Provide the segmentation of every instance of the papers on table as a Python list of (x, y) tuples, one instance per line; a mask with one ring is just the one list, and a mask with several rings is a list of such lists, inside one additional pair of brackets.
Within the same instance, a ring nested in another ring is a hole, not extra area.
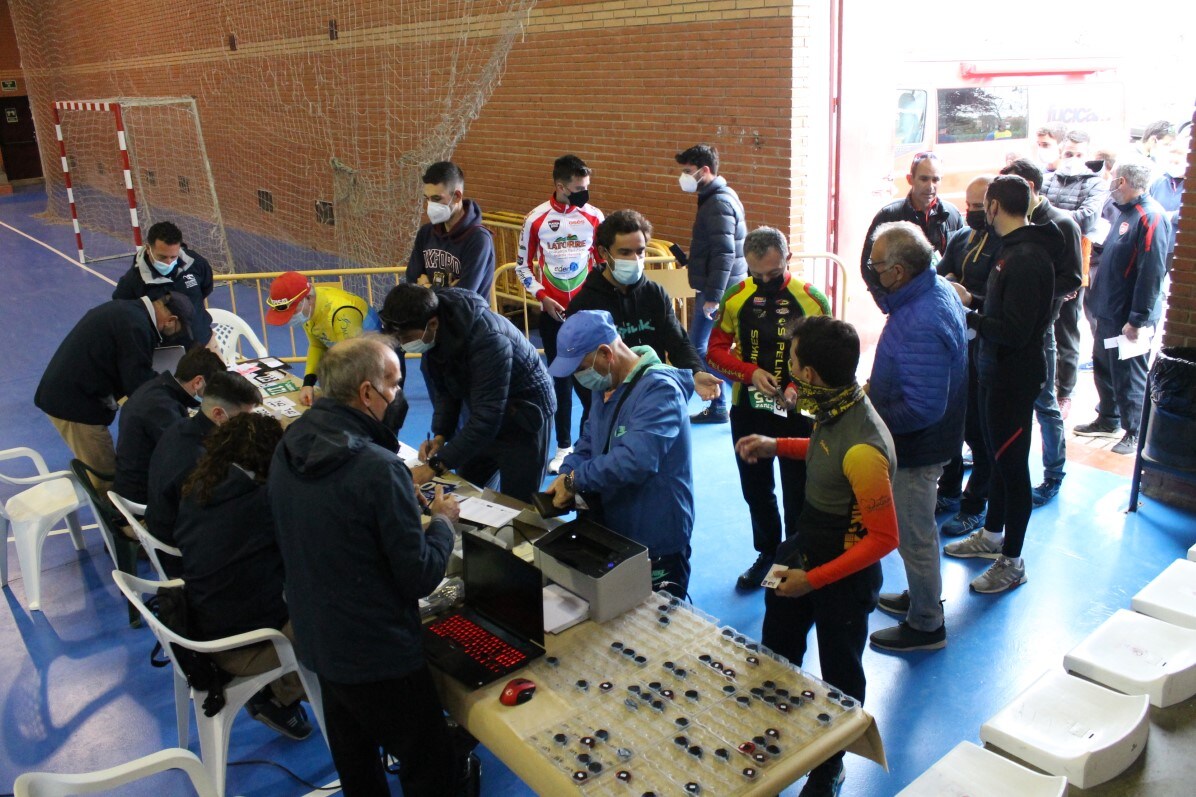
[(1124, 334), (1103, 340), (1106, 349), (1118, 348), (1118, 359), (1123, 360), (1149, 353), (1156, 327), (1148, 326), (1139, 329), (1137, 339), (1133, 341), (1129, 340)]
[(422, 463), (419, 456), (418, 450), (399, 440), (399, 447), (398, 456), (408, 468), (413, 468)]
[(466, 521), (486, 527), (498, 528), (508, 524), (521, 513), (522, 509), (514, 509), (476, 497), (468, 497), (460, 500), (459, 504), (461, 520)]
[(589, 606), (588, 602), (556, 584), (548, 584), (543, 589), (543, 603), (544, 631), (548, 633), (559, 633), (587, 618), (589, 613)]

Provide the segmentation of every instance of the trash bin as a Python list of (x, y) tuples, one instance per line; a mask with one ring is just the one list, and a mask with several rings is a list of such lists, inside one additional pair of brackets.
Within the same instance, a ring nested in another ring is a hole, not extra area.
[(1163, 347), (1153, 367), (1151, 377), (1151, 414), (1146, 433), (1144, 453), (1161, 464), (1178, 468), (1196, 470), (1196, 347)]

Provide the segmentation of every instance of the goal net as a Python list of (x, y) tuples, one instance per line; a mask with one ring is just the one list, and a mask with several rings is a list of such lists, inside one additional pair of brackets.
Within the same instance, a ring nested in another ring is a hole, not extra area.
[[(161, 0), (148, 0), (144, 15), (112, 15), (94, 0), (9, 0), (31, 95), (41, 131), (51, 219), (71, 220), (50, 114), (54, 100), (108, 96), (121, 103), (140, 226), (174, 213), (205, 219), (198, 205), (206, 177), (200, 166), (205, 151), (230, 253), (227, 263), (241, 273), (301, 269), (403, 266), (422, 218), (422, 171), (432, 162), (450, 158), (503, 76), (508, 55), (537, 0), (417, 0), (322, 4), (274, 0), (190, 4), (184, 31), (167, 49), (156, 45), (175, 12)], [(71, 111), (75, 118), (63, 120), (68, 155), (78, 140), (109, 159), (99, 168), (74, 154), (74, 192), (81, 211), (94, 190), (93, 211), (111, 216), (113, 230), (130, 224), (110, 121)], [(164, 121), (165, 114), (188, 113), (185, 106), (143, 104), (133, 98), (192, 97), (202, 123), (202, 144), (177, 132), (188, 124)], [(186, 240), (207, 256), (196, 232), (181, 223)], [(106, 50), (96, 42), (122, 42)], [(93, 222), (81, 220), (85, 237)], [(365, 289), (346, 279), (350, 290)]]
[(225, 234), (195, 101), (190, 98), (123, 98), (119, 100), (61, 101), (54, 102), (55, 128), (67, 201), (74, 225), (80, 263), (126, 256), (143, 243), (142, 232), (161, 219), (175, 222), (184, 232), (186, 245), (204, 255), (219, 274), (233, 271), (233, 261)]

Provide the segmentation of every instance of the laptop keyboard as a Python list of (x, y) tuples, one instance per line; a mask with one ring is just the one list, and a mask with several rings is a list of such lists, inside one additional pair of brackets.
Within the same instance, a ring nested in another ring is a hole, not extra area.
[(428, 630), (438, 636), (455, 642), (468, 657), (493, 673), (500, 673), (521, 665), (527, 660), (526, 655), (485, 629), (461, 616), (452, 616), (429, 624)]

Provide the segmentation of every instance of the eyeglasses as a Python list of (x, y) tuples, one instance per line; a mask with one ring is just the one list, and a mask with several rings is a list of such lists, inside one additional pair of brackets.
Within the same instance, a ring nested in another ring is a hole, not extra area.
[(870, 258), (866, 262), (867, 267), (875, 273), (880, 274), (889, 269), (881, 270), (877, 265), (888, 265), (888, 261), (886, 259), (874, 260)]
[(911, 175), (916, 173), (918, 165), (922, 162), (929, 159), (938, 160), (938, 156), (932, 151), (923, 151), (915, 154), (911, 162), (910, 173)]

